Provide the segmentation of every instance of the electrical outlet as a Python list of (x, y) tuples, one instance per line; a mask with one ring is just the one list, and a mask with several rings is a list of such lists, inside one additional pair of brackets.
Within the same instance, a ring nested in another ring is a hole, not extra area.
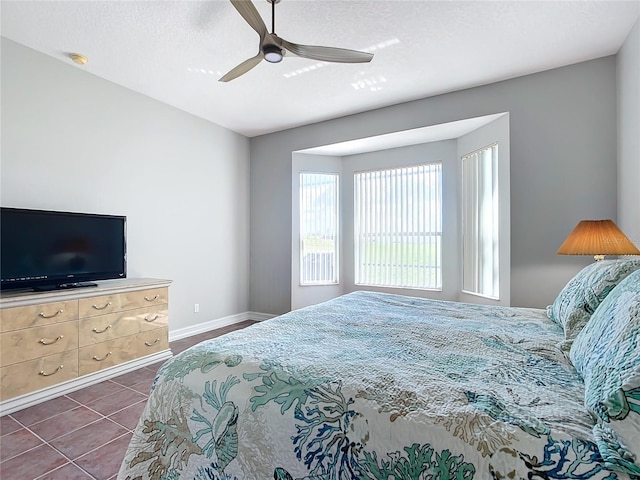
[(194, 304), (194, 313), (199, 313), (199, 304), (195, 303), (197, 304)]

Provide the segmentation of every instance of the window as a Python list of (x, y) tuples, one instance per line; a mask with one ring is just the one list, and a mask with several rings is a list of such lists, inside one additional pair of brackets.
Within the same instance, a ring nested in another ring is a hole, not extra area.
[(442, 213), (441, 191), (442, 179), (442, 163), (432, 163), (423, 165), (358, 173), (354, 173), (354, 225), (355, 283), (359, 285), (427, 289), (442, 289), (441, 259)]
[(498, 145), (494, 144), (462, 157), (462, 224), (463, 246), (463, 291), (495, 299), (499, 299), (499, 213), (498, 190)]
[(339, 217), (338, 192), (338, 175), (334, 174), (306, 173), (300, 173), (300, 285), (325, 285), (338, 283), (338, 221)]

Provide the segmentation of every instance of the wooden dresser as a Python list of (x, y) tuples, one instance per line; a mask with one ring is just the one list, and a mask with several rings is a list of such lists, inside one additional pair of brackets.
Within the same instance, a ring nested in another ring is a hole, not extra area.
[(125, 279), (99, 282), (98, 286), (49, 292), (2, 292), (0, 299), (0, 416), (23, 408), (165, 359), (171, 356), (168, 343), (168, 288), (171, 281), (156, 279)]

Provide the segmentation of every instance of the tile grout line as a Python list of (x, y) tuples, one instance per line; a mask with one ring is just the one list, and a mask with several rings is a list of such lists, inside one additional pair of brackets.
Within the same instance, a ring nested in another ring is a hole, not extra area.
[[(25, 425), (21, 424), (22, 428), (41, 441), (41, 443), (35, 446), (22, 451), (17, 454), (2, 460), (1, 464), (2, 463), (15, 458), (21, 455), (29, 452), (44, 445), (47, 445), (55, 449), (58, 453), (58, 450), (51, 445), (43, 438), (38, 434)], [(65, 458), (70, 462), (71, 460), (65, 455), (60, 452), (64, 458)], [(52, 416), (48, 418), (53, 418)]]
[(137, 383), (130, 386), (123, 386), (124, 389), (127, 389), (137, 393), (146, 396), (144, 397), (148, 397), (148, 393), (143, 393), (133, 388), (134, 386), (144, 382), (137, 382)]
[[(38, 421), (31, 424), (32, 425), (54, 418), (76, 408), (79, 406), (84, 406), (83, 404), (70, 397), (69, 398), (66, 394), (59, 397), (53, 400), (57, 400), (59, 398), (66, 398), (77, 404), (77, 405), (64, 411), (50, 416), (42, 419)], [(7, 415), (10, 418), (20, 425), (23, 428), (28, 428), (29, 426), (19, 420), (15, 417), (13, 413)], [(34, 405), (34, 407), (41, 405), (47, 402), (44, 402), (41, 404)], [(19, 413), (19, 411), (14, 413)]]
[(42, 478), (47, 475), (51, 474), (63, 468), (68, 465), (72, 465), (79, 469), (88, 476), (90, 480), (97, 480), (97, 478), (78, 465), (76, 464), (71, 460), (69, 462), (62, 465), (54, 469), (44, 473), (34, 479), (35, 480), (41, 479)]
[[(148, 398), (146, 398), (134, 403), (129, 405), (119, 410), (113, 412), (106, 416), (104, 417), (114, 421), (114, 420), (110, 418), (110, 417), (127, 409), (131, 407), (139, 404), (145, 402), (145, 404), (148, 400)], [(124, 428), (128, 428), (127, 426), (121, 425)]]
[[(31, 430), (28, 426), (23, 426), (23, 428), (40, 440), (42, 441), (42, 443), (31, 448), (23, 451), (18, 454), (3, 460), (1, 463), (5, 463), (7, 461), (15, 458), (19, 456), (30, 452), (45, 445), (52, 449), (66, 460), (67, 462), (60, 466), (50, 470), (44, 472), (36, 478), (39, 478), (70, 463), (74, 462), (66, 455), (62, 452), (56, 448), (35, 432)], [(92, 476), (91, 476), (94, 480), (96, 479)]]
[[(83, 428), (88, 427), (105, 419), (126, 431), (127, 432), (89, 451), (82, 454), (79, 458), (100, 448), (126, 435), (132, 434), (134, 431), (119, 423), (98, 411), (93, 409), (90, 405), (83, 404), (72, 398), (68, 398), (78, 405), (63, 412), (58, 413), (34, 423), (32, 425), (47, 421), (80, 407), (83, 407), (99, 416), (96, 420), (64, 433), (64, 434), (47, 441), (28, 426), (11, 415), (9, 415), (20, 427), (28, 432), (42, 442), (35, 446), (10, 457), (2, 460), (2, 463), (34, 450), (45, 445), (51, 448), (65, 459), (67, 463), (48, 471), (44, 472), (35, 479), (40, 478), (61, 468), (68, 464), (72, 464), (95, 480), (95, 477), (88, 472), (50, 442), (54, 441)], [(148, 397), (145, 394), (145, 398), (114, 412), (108, 415), (112, 415), (132, 406), (147, 401)], [(128, 387), (117, 384), (136, 393), (144, 395), (137, 391)], [(6, 435), (20, 431), (18, 429)]]
[(91, 404), (95, 403), (99, 400), (92, 401), (89, 405), (85, 404), (84, 407), (95, 413), (99, 415), (104, 419), (107, 419), (119, 426), (128, 430), (130, 430), (125, 426), (120, 424), (116, 421), (109, 417), (115, 414), (120, 412), (140, 403), (148, 401), (148, 395), (140, 392), (132, 388), (117, 384), (123, 387), (123, 390), (126, 389), (138, 394), (142, 395), (144, 398), (138, 400), (118, 410), (116, 410), (106, 415), (92, 408)]
[[(133, 433), (133, 432), (125, 428), (127, 432), (97, 447), (92, 450), (89, 451), (78, 457), (74, 460), (71, 460), (71, 463), (82, 470), (84, 472), (85, 472), (95, 479), (95, 477), (84, 470), (81, 466), (76, 463), (76, 460), (96, 451), (101, 448), (125, 436)], [(115, 422), (113, 422), (117, 424), (115, 425), (121, 426)], [(126, 449), (125, 452), (126, 454)]]
[[(21, 452), (11, 457), (6, 458), (1, 462), (3, 463), (8, 460), (15, 458), (23, 454), (31, 451), (44, 445), (48, 445), (57, 452), (59, 453), (70, 462), (73, 462), (70, 458), (49, 442), (54, 441), (74, 432), (98, 422), (106, 418), (100, 413), (90, 409), (92, 411), (102, 417), (98, 419), (83, 425), (77, 428), (64, 433), (64, 434), (54, 438), (48, 441), (38, 434), (28, 426), (21, 424), (23, 429), (27, 430), (30, 434), (41, 440), (42, 443)], [(42, 421), (48, 420), (58, 415), (55, 415)], [(111, 419), (107, 419), (111, 421)]]
[[(87, 474), (91, 479), (96, 480), (96, 477), (91, 474), (75, 462), (77, 459), (95, 451), (112, 442), (128, 434), (133, 433), (129, 429), (108, 418), (85, 405), (83, 405), (102, 417), (77, 429), (73, 430), (52, 440), (56, 440), (76, 431), (101, 421), (105, 419), (126, 430), (127, 432), (107, 442), (102, 444), (91, 450), (86, 452), (74, 459), (70, 458), (60, 450), (50, 443), (45, 441), (45, 444), (57, 452), (63, 457), (68, 460), (68, 462)], [(37, 478), (40, 478), (66, 465), (66, 463), (52, 470), (45, 472)]]

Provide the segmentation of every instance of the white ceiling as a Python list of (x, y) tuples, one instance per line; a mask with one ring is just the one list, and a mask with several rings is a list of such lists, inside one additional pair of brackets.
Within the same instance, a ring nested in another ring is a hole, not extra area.
[[(201, 1), (1, 1), (1, 35), (86, 71), (247, 136), (254, 136), (421, 98), (528, 74), (616, 53), (640, 15), (640, 0), (620, 1), (573, 1), (283, 0), (276, 6), (276, 33), (290, 42), (363, 50), (375, 53), (371, 64), (330, 64), (289, 56), (277, 65), (263, 62), (242, 77), (225, 84), (217, 79), (258, 51), (258, 37), (227, 0)], [(253, 0), (270, 31), (270, 4), (267, 0)], [(67, 56), (74, 51), (86, 55), (90, 62), (77, 67)]]

